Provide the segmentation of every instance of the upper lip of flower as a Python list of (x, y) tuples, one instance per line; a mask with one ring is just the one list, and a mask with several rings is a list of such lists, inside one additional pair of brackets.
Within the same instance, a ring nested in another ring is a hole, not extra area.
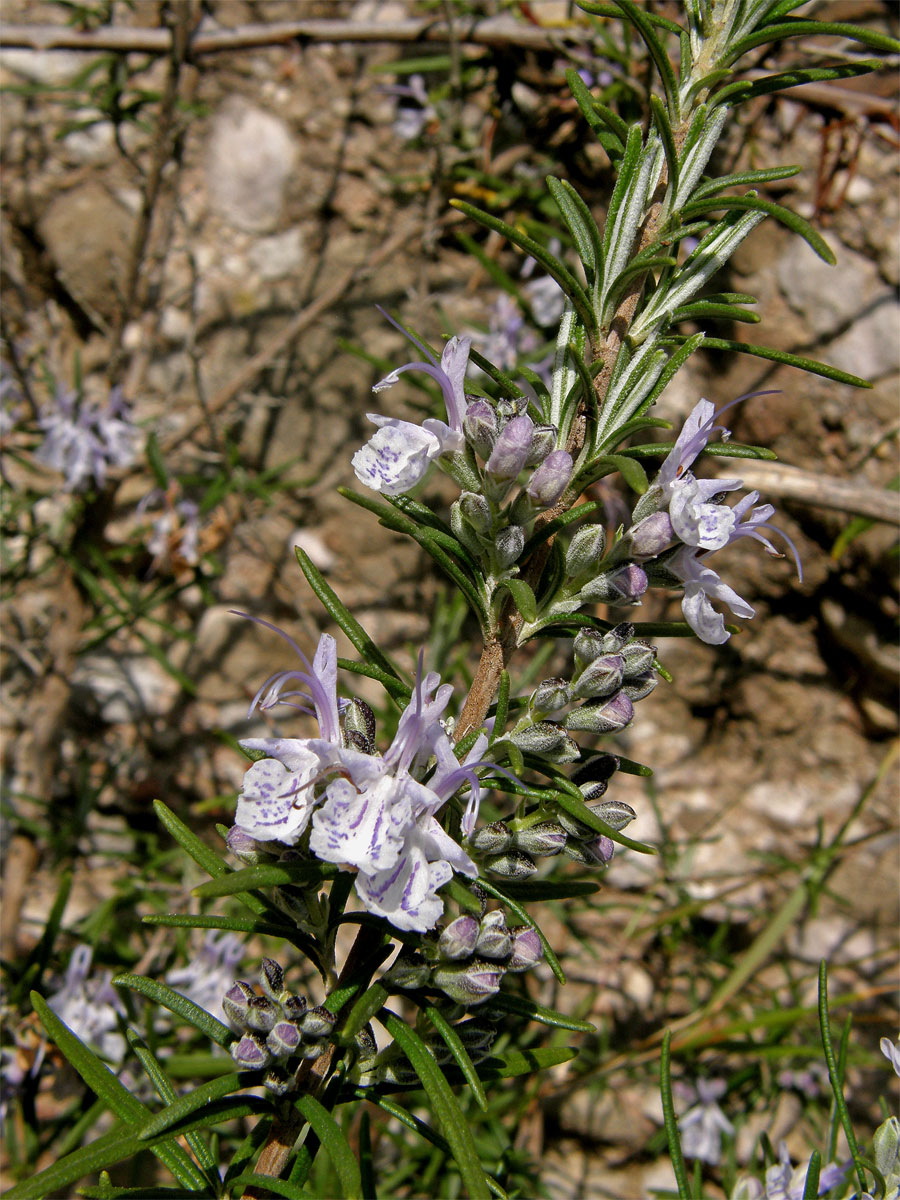
[(404, 328), (380, 306), (375, 306), (384, 317), (421, 351), (427, 361), (415, 361), (397, 367), (375, 385), (372, 391), (380, 391), (396, 383), (400, 373), (410, 370), (420, 370), (428, 374), (439, 383), (444, 397), (450, 428), (453, 432), (461, 434), (466, 404), (463, 384), (471, 345), (471, 337), (453, 337), (446, 344), (439, 362), (427, 347)]

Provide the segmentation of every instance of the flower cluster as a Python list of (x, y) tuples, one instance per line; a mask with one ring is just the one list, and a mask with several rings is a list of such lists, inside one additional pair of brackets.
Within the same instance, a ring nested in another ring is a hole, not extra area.
[(480, 918), (466, 913), (433, 931), (423, 942), (421, 952), (405, 950), (385, 974), (383, 982), (406, 990), (424, 988), (436, 989), (465, 1009), (482, 1004), (498, 993), (503, 974), (524, 972), (535, 966), (543, 956), (541, 941), (535, 929), (527, 925), (508, 927), (504, 912), (499, 909), (482, 912)]
[[(421, 657), (415, 687), (391, 745), (383, 757), (375, 752), (374, 720), (368, 706), (357, 700), (337, 702), (337, 647), (333, 637), (323, 633), (311, 665), (290, 637), (276, 630), (292, 646), (306, 669), (280, 672), (265, 683), (250, 706), (265, 710), (285, 702), (316, 715), (321, 737), (246, 739), (241, 745), (251, 753), (264, 755), (246, 771), (228, 844), (243, 855), (254, 853), (252, 843), (279, 843), (356, 872), (355, 889), (365, 908), (403, 930), (423, 932), (434, 927), (444, 908), (437, 891), (457, 872), (473, 878), (478, 872), (471, 858), (442, 828), (435, 816), (459, 788), (468, 784), (469, 801), (461, 822), (464, 833), (473, 829), (481, 796), (475, 771), (488, 740), (480, 735), (462, 764), (457, 759), (441, 720), (453, 690), (434, 673), (423, 675)], [(306, 692), (283, 690), (298, 682)]]
[(210, 930), (206, 935), (199, 951), (186, 966), (170, 970), (165, 977), (165, 983), (220, 1020), (224, 1019), (225, 1015), (221, 1001), (222, 991), (234, 977), (234, 970), (244, 953), (244, 943), (233, 933)]
[(62, 987), (48, 998), (48, 1005), (66, 1025), (102, 1057), (117, 1066), (121, 1065), (127, 1049), (126, 1042), (120, 1031), (120, 1019), (126, 1017), (126, 1011), (119, 996), (111, 982), (111, 972), (91, 972), (93, 949), (83, 943), (73, 950)]
[(132, 464), (140, 451), (143, 435), (131, 420), (127, 403), (120, 388), (113, 388), (104, 405), (87, 403), (74, 391), (58, 387), (53, 404), (40, 418), (39, 424), (45, 435), (43, 442), (36, 454), (36, 459), (44, 465), (65, 473), (65, 491), (73, 492), (81, 490), (91, 483), (102, 488), (110, 467), (125, 467)]
[[(293, 1072), (303, 1059), (317, 1058), (327, 1046), (335, 1024), (336, 1016), (324, 1006), (309, 1006), (305, 998), (292, 993), (285, 988), (282, 969), (273, 959), (263, 958), (260, 970), (261, 996), (245, 981), (236, 981), (222, 998), (221, 1005), (228, 1019), (242, 1035), (229, 1048), (236, 1065), (245, 1070), (265, 1070), (264, 1085), (277, 1094), (283, 1094), (293, 1088)], [(364, 1029), (357, 1038), (360, 1059), (374, 1057), (375, 1043), (370, 1031)]]
[(689, 469), (716, 432), (727, 438), (729, 430), (715, 423), (719, 415), (710, 401), (702, 398), (692, 411), (650, 488), (634, 508), (634, 522), (623, 539), (636, 561), (642, 564), (650, 577), (666, 583), (666, 577), (684, 586), (682, 609), (686, 620), (700, 639), (710, 644), (721, 644), (729, 638), (723, 616), (713, 608), (712, 600), (726, 604), (737, 617), (751, 618), (755, 610), (720, 578), (708, 563), (709, 555), (745, 536), (759, 541), (771, 555), (781, 557), (763, 530), (779, 533), (788, 545), (802, 580), (802, 569), (796, 549), (786, 534), (769, 523), (775, 511), (771, 505), (756, 505), (760, 495), (754, 490), (732, 507), (721, 502), (727, 493), (743, 487), (740, 478), (698, 480)]

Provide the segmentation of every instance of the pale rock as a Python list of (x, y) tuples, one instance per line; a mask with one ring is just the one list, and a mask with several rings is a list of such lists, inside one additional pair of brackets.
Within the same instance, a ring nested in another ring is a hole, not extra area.
[(41, 50), (22, 48), (7, 48), (0, 51), (0, 68), (15, 76), (46, 85), (65, 86), (91, 62), (99, 56), (92, 52), (53, 49)]
[(900, 306), (891, 293), (858, 318), (849, 329), (829, 345), (828, 362), (838, 368), (873, 382), (900, 369)]
[(258, 240), (248, 253), (250, 262), (263, 280), (272, 280), (298, 274), (305, 256), (305, 250), (302, 233), (298, 226), (281, 233)]
[(290, 549), (296, 547), (304, 551), (318, 569), (326, 573), (332, 570), (336, 564), (335, 556), (328, 547), (319, 534), (312, 530), (304, 529), (298, 529), (289, 540)]
[(239, 229), (255, 232), (268, 232), (277, 224), (282, 212), (286, 185), (293, 171), (297, 153), (296, 144), (284, 122), (238, 95), (226, 100), (214, 118), (207, 151), (206, 179), (210, 203), (221, 216)]
[(834, 334), (854, 320), (859, 312), (869, 304), (881, 289), (877, 267), (868, 259), (839, 244), (834, 249), (837, 265), (831, 266), (818, 257), (802, 239), (794, 238), (786, 246), (776, 262), (776, 273), (779, 286), (789, 305), (803, 316), (815, 334), (825, 336)]
[(84, 656), (77, 664), (72, 674), (72, 686), (75, 691), (86, 690), (98, 704), (102, 720), (111, 724), (130, 722), (144, 718), (164, 716), (170, 711), (180, 692), (180, 685), (156, 660), (147, 656), (115, 655), (107, 651), (98, 651)]

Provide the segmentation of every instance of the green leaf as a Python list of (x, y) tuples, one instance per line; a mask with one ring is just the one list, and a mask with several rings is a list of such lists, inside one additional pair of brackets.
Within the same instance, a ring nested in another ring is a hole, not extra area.
[(793, 177), (800, 172), (801, 168), (794, 166), (775, 167), (777, 168), (753, 170), (717, 177), (700, 184), (692, 193), (691, 200), (697, 200), (716, 194), (730, 187), (744, 186), (753, 187), (766, 183)]
[(329, 1111), (313, 1095), (305, 1094), (296, 1103), (296, 1108), (300, 1111), (316, 1134), (329, 1157), (341, 1187), (341, 1196), (346, 1200), (358, 1200), (362, 1196), (360, 1167), (346, 1137)]
[[(155, 799), (153, 806), (158, 819), (174, 839), (199, 866), (215, 879), (232, 873), (230, 868), (221, 857), (198, 837), (161, 801)], [(267, 906), (259, 899), (246, 894), (236, 897), (248, 908), (258, 916), (267, 912)]]
[(234, 871), (225, 876), (212, 880), (193, 889), (193, 894), (202, 897), (213, 897), (231, 895), (253, 888), (286, 886), (291, 884), (310, 885), (332, 878), (338, 873), (339, 868), (335, 865), (318, 861), (263, 864)]
[(638, 842), (613, 829), (599, 818), (588, 806), (571, 795), (561, 791), (556, 794), (556, 800), (559, 806), (576, 819), (580, 821), (597, 833), (603, 835), (628, 848), (643, 854), (654, 855), (659, 852), (655, 847)]
[(603, 256), (602, 237), (588, 206), (572, 185), (551, 175), (546, 177), (546, 183), (573, 237), (578, 254), (587, 271), (589, 282), (602, 272)]
[(570, 899), (595, 894), (600, 890), (600, 884), (589, 880), (568, 878), (561, 880), (521, 880), (507, 879), (504, 883), (504, 889), (508, 896), (523, 903)]
[(406, 704), (411, 696), (413, 690), (392, 676), (369, 663), (350, 660), (338, 656), (337, 663), (340, 669), (375, 680), (384, 688), (393, 699)]
[(494, 592), (504, 588), (509, 591), (513, 598), (516, 608), (526, 621), (531, 622), (535, 621), (537, 617), (537, 605), (533, 590), (524, 580), (515, 578), (500, 581)]
[(507, 723), (511, 683), (509, 671), (504, 668), (501, 673), (494, 716), (494, 724), (490, 736), (491, 745), (503, 732)]
[(450, 205), (486, 227), (501, 234), (534, 258), (559, 285), (563, 291), (571, 300), (580, 318), (587, 329), (596, 332), (596, 319), (587, 295), (580, 283), (561, 261), (551, 254), (539, 243), (520, 230), (460, 199), (451, 199)]
[(288, 925), (245, 918), (215, 915), (167, 914), (153, 914), (142, 917), (142, 924), (166, 927), (180, 927), (204, 929), (219, 929), (279, 938), (284, 938), (296, 933), (295, 928)]
[(709, 349), (743, 353), (786, 365), (842, 383), (861, 388), (872, 388), (872, 383), (836, 368), (802, 356), (753, 344), (707, 336), (703, 341), (704, 349)]
[(469, 1084), (477, 1102), (482, 1111), (488, 1112), (487, 1101), (482, 1084), (470, 1057), (456, 1030), (434, 1005), (426, 1005), (423, 1010), (427, 1018), (445, 1042), (461, 1072)]
[(233, 1190), (229, 1193), (235, 1196), (246, 1193), (248, 1189), (253, 1188), (259, 1189), (286, 1200), (309, 1200), (312, 1194), (303, 1187), (285, 1180), (275, 1178), (269, 1175), (264, 1175), (253, 1172), (248, 1172), (235, 1177), (229, 1181)]
[(790, 229), (804, 238), (817, 255), (830, 265), (835, 265), (836, 259), (830, 248), (809, 222), (797, 214), (774, 202), (753, 195), (737, 196), (730, 195), (690, 201), (682, 210), (684, 216), (688, 218), (723, 209), (730, 211), (746, 210), (763, 212), (773, 217)]
[[(652, 768), (617, 754), (618, 764), (618, 770), (625, 774), (629, 774), (642, 777), (652, 777), (654, 773)], [(637, 631), (638, 627), (636, 624), (635, 628)]]
[(428, 1049), (415, 1032), (393, 1012), (382, 1010), (381, 1022), (409, 1060), (428, 1096), (434, 1111), (440, 1121), (465, 1186), (472, 1200), (487, 1200), (490, 1192), (486, 1176), (478, 1155), (471, 1129), (448, 1083)]
[(644, 42), (660, 76), (665, 93), (668, 112), (673, 121), (677, 120), (680, 114), (680, 104), (677, 82), (665, 47), (655, 32), (653, 23), (644, 9), (640, 8), (630, 0), (614, 0), (615, 4), (633, 25)]
[(675, 143), (668, 112), (666, 107), (657, 95), (651, 93), (649, 97), (652, 117), (660, 137), (664, 150), (667, 165), (669, 185), (673, 196), (677, 193), (679, 175), (680, 171), (678, 153)]
[(236, 1039), (233, 1031), (208, 1012), (190, 1000), (159, 981), (127, 972), (122, 972), (112, 980), (114, 986), (130, 988), (179, 1016), (218, 1045), (225, 1047)]
[(576, 506), (545, 524), (538, 530), (531, 537), (526, 543), (522, 553), (522, 561), (526, 560), (542, 542), (568, 526), (594, 513), (603, 507), (602, 501), (589, 501)]
[[(146, 1142), (158, 1137), (202, 1109), (206, 1110), (216, 1101), (230, 1098), (240, 1089), (258, 1086), (260, 1081), (260, 1071), (234, 1072), (209, 1080), (181, 1096), (176, 1101), (157, 1113), (144, 1123), (140, 1131), (141, 1140)], [(235, 1035), (229, 1031), (230, 1039), (235, 1040)]]
[(637, 472), (632, 469), (635, 465), (640, 466), (633, 458), (629, 458), (622, 455), (605, 455), (594, 460), (590, 465), (590, 478), (596, 479), (617, 470), (631, 489), (641, 495), (647, 491), (649, 484), (646, 473), (641, 467)]
[(590, 1022), (576, 1019), (535, 1003), (526, 997), (502, 991), (491, 999), (490, 1005), (493, 1010), (497, 1009), (525, 1017), (551, 1027), (564, 1029), (576, 1032), (597, 1033), (597, 1028)]
[[(705, 447), (700, 453), (713, 456), (739, 459), (742, 458), (771, 461), (778, 457), (768, 448), (745, 445), (738, 443), (714, 443)], [(674, 442), (665, 442), (651, 443), (628, 447), (621, 451), (622, 456), (633, 456), (640, 459), (667, 455), (674, 447)]]
[[(604, 17), (621, 18), (621, 6), (613, 0), (577, 0), (578, 6), (585, 12)], [(684, 32), (681, 26), (671, 19), (647, 11), (645, 14), (648, 21), (654, 26), (679, 36)]]
[[(110, 1109), (113, 1113), (132, 1127), (141, 1124), (150, 1112), (116, 1077), (65, 1023), (61, 1021), (38, 993), (32, 991), (31, 1000), (35, 1011), (48, 1034), (81, 1078)], [(207, 1182), (202, 1173), (180, 1145), (162, 1145), (153, 1150), (183, 1186), (196, 1190), (205, 1189)], [(68, 1177), (67, 1182), (81, 1177), (84, 1171)], [(71, 1161), (74, 1156), (70, 1156), (61, 1162)], [(56, 1167), (62, 1168), (62, 1163), (56, 1163)], [(62, 1182), (55, 1186), (63, 1187)]]
[(295, 547), (296, 556), (303, 572), (312, 589), (328, 612), (367, 662), (381, 669), (386, 676), (395, 678), (404, 687), (403, 696), (408, 697), (409, 691), (395, 667), (372, 640), (357, 620), (342, 603), (308, 555), (300, 547)]
[(618, 159), (623, 154), (628, 136), (628, 125), (618, 114), (594, 98), (575, 69), (570, 67), (566, 72), (567, 81), (580, 110), (591, 128), (597, 135), (611, 160)]
[(895, 54), (900, 52), (900, 42), (895, 38), (861, 26), (842, 22), (817, 21), (810, 19), (794, 19), (762, 26), (728, 46), (726, 62), (730, 63), (757, 46), (794, 37), (824, 36), (849, 38), (873, 49)]
[(503, 890), (480, 875), (478, 881), (479, 886), (490, 895), (504, 903), (522, 923), (534, 929), (540, 939), (547, 962), (559, 982), (565, 984), (565, 975), (552, 947), (541, 929), (524, 908), (514, 899), (504, 886)]
[(638, 170), (643, 144), (641, 130), (638, 125), (632, 125), (628, 131), (624, 153), (612, 195), (610, 199), (604, 228), (603, 253), (607, 272), (609, 268), (610, 253), (617, 228), (619, 215)]
[(692, 1192), (688, 1181), (674, 1106), (671, 1083), (670, 1054), (671, 1030), (666, 1030), (663, 1038), (660, 1061), (660, 1086), (663, 1112), (671, 1162), (676, 1178), (679, 1200), (691, 1200)]
[(700, 300), (686, 305), (674, 311), (670, 318), (673, 324), (684, 321), (707, 320), (713, 320), (717, 319), (750, 324), (758, 324), (762, 318), (754, 312), (729, 304), (718, 304), (705, 300)]
[[(177, 1098), (177, 1094), (161, 1065), (144, 1041), (134, 1030), (128, 1030), (127, 1035), (128, 1042), (157, 1091), (164, 1104), (171, 1105)], [(221, 1182), (216, 1161), (209, 1148), (198, 1133), (192, 1132), (186, 1135), (186, 1140), (195, 1159), (216, 1191)]]
[(526, 1075), (571, 1061), (578, 1053), (575, 1048), (546, 1046), (523, 1051), (508, 1051), (488, 1058), (478, 1065), (483, 1079), (490, 1080)]
[(388, 991), (380, 982), (376, 981), (357, 999), (341, 1024), (337, 1034), (338, 1038), (342, 1044), (349, 1045), (353, 1043), (356, 1035), (382, 1008), (389, 995)]

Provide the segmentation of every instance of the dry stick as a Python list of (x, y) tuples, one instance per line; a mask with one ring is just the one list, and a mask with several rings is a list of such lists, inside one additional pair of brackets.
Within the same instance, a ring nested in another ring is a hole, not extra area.
[(154, 212), (162, 182), (163, 171), (171, 156), (174, 121), (182, 69), (188, 53), (190, 41), (189, 34), (195, 10), (191, 3), (179, 3), (173, 12), (165, 6), (163, 19), (171, 18), (171, 30), (158, 30), (167, 40), (170, 52), (169, 67), (160, 104), (154, 147), (129, 255), (121, 305), (117, 312), (112, 333), (112, 349), (108, 371), (109, 383), (116, 383), (122, 370), (124, 357), (123, 338), (125, 327), (137, 309), (142, 267)]
[[(248, 24), (233, 30), (217, 30), (195, 34), (190, 45), (191, 56), (257, 47), (263, 47), (293, 41), (344, 43), (379, 43), (450, 42), (452, 37), (447, 23), (420, 17), (388, 22), (353, 22), (329, 19)], [(26, 48), (40, 50), (64, 49), (162, 54), (170, 50), (171, 40), (167, 32), (159, 29), (108, 27), (85, 31), (57, 26), (6, 24), (2, 30), (2, 43), (5, 48)], [(504, 17), (466, 20), (456, 17), (453, 37), (457, 42), (488, 46), (516, 46), (541, 50), (555, 49), (561, 42), (587, 43), (594, 40), (593, 29), (575, 26), (553, 29), (529, 25)]]
[(198, 430), (209, 418), (237, 397), (302, 332), (312, 324), (325, 312), (346, 295), (352, 286), (370, 275), (415, 235), (422, 231), (419, 222), (412, 222), (406, 228), (399, 231), (370, 256), (367, 262), (348, 269), (337, 278), (334, 283), (296, 315), (281, 332), (277, 335), (237, 373), (231, 381), (211, 397), (202, 416), (176, 432), (163, 444), (162, 449), (167, 453)]
[[(811, 506), (831, 509), (900, 526), (900, 496), (896, 491), (869, 486), (860, 486), (847, 480), (822, 475), (790, 465), (757, 460), (742, 460), (740, 464), (741, 477), (748, 488), (764, 491), (766, 495), (781, 499), (795, 500)], [(719, 473), (731, 474), (728, 468), (720, 459)]]

